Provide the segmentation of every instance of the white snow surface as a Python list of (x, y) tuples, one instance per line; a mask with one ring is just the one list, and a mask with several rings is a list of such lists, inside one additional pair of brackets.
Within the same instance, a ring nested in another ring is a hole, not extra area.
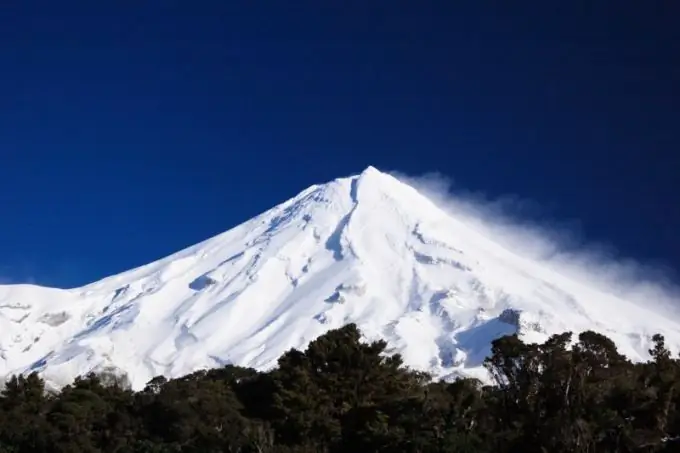
[(0, 376), (37, 371), (56, 388), (71, 383), (76, 376), (110, 368), (127, 373), (134, 389), (141, 389), (154, 376), (178, 377), (199, 369), (223, 366), (228, 363), (265, 370), (276, 366), (278, 357), (291, 348), (300, 349), (325, 332), (354, 321), (369, 340), (384, 338), (392, 351), (401, 353), (409, 366), (431, 372), (435, 377), (474, 376), (487, 379), (482, 363), (494, 338), (516, 332), (528, 341), (542, 341), (551, 334), (569, 331), (595, 330), (606, 334), (633, 360), (647, 359), (653, 333), (662, 333), (674, 352), (680, 345), (680, 322), (645, 306), (640, 306), (559, 274), (540, 263), (516, 255), (445, 212), (413, 188), (371, 166), (361, 174), (310, 187), (293, 198), (224, 233), (158, 261), (79, 288), (66, 290), (28, 285), (0, 285)]

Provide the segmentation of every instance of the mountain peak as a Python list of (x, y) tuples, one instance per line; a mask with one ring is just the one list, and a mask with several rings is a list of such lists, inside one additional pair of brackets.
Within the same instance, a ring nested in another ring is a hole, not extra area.
[(396, 179), (372, 166), (369, 166), (362, 171), (347, 178), (342, 178), (345, 180), (352, 186), (354, 190), (358, 190), (360, 185), (369, 186), (375, 189), (381, 188), (387, 191), (386, 185), (396, 182)]
[[(369, 166), (359, 174), (349, 179), (351, 183), (356, 196), (359, 197), (359, 193), (373, 192), (374, 194), (379, 193), (381, 198), (389, 198), (393, 200), (399, 199), (399, 204), (411, 205), (414, 203), (427, 206), (433, 208), (432, 202), (407, 183), (388, 173), (383, 172), (372, 166)], [(413, 209), (412, 205), (409, 209)]]
[(371, 175), (375, 176), (382, 175), (384, 174), (375, 167), (370, 165), (367, 167), (361, 172), (360, 177), (370, 177)]
[(128, 374), (134, 388), (141, 388), (154, 376), (178, 377), (201, 368), (221, 366), (228, 363), (262, 369), (274, 367), (280, 355), (291, 348), (302, 348), (323, 333), (353, 321), (369, 339), (385, 338), (393, 351), (401, 353), (407, 364), (440, 377), (459, 375), (486, 376), (482, 364), (494, 337), (516, 332), (529, 341), (540, 341), (557, 332), (592, 330), (604, 332), (632, 359), (646, 358), (653, 333), (662, 333), (673, 352), (680, 350), (680, 322), (564, 277), (537, 263), (516, 256), (447, 215), (417, 190), (370, 165), (358, 175), (310, 187), (291, 199), (226, 232), (156, 262), (67, 292), (43, 287), (0, 287), (0, 374), (38, 371), (53, 385), (61, 386), (90, 371), (115, 369)]
[(393, 190), (398, 186), (409, 186), (388, 173), (383, 172), (372, 166), (369, 166), (357, 175), (353, 176), (352, 178), (357, 180), (356, 183), (362, 183), (366, 185), (370, 184), (375, 186), (379, 186), (388, 191)]

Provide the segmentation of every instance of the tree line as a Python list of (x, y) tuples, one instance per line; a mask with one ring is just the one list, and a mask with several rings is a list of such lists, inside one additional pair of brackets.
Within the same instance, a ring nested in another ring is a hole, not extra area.
[(123, 380), (95, 374), (82, 377), (57, 392), (48, 392), (38, 374), (10, 377), (0, 395), (0, 453), (69, 452), (165, 453), (180, 452), (300, 453), (305, 452), (519, 453), (680, 452), (680, 360), (672, 357), (660, 335), (654, 336), (650, 362), (635, 364), (619, 353), (612, 340), (595, 332), (585, 332), (572, 339), (571, 332), (553, 336), (542, 344), (527, 344), (515, 335), (495, 339), (485, 365), (494, 383), (490, 386), (466, 377), (452, 382), (433, 381), (428, 374), (407, 368), (399, 355), (386, 355), (386, 341), (363, 342), (358, 328), (353, 323), (317, 338), (305, 351), (291, 350), (280, 357), (277, 368), (267, 372), (233, 366), (196, 372), (178, 379), (153, 378), (142, 391), (133, 392)]

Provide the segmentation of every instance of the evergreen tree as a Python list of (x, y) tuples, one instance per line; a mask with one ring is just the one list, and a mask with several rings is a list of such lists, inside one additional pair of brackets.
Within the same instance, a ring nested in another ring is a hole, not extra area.
[(107, 373), (86, 375), (57, 392), (47, 393), (44, 381), (36, 374), (9, 377), (0, 395), (0, 453), (69, 452), (162, 453), (178, 452), (299, 453), (306, 452), (457, 453), (668, 453), (680, 451), (680, 359), (673, 357), (661, 335), (654, 335), (648, 363), (633, 363), (620, 353), (612, 340), (597, 332), (582, 332), (574, 342), (571, 333), (556, 334), (541, 344), (526, 344), (516, 335), (495, 339), (485, 365), (494, 383), (486, 386), (477, 380), (462, 378), (450, 382), (432, 381), (428, 375), (405, 368), (400, 356), (387, 354), (385, 341), (364, 341), (356, 325), (349, 325), (320, 336), (303, 351), (291, 350), (281, 357), (277, 368), (266, 373), (234, 366), (196, 372), (178, 379), (153, 378), (142, 391), (132, 392), (123, 375)]

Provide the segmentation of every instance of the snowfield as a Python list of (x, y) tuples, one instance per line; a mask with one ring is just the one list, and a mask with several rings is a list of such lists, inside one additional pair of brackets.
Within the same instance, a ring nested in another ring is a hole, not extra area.
[(518, 331), (528, 341), (541, 341), (554, 333), (592, 329), (608, 335), (630, 359), (645, 360), (654, 333), (662, 333), (673, 352), (680, 346), (680, 322), (649, 307), (637, 305), (556, 273), (537, 262), (516, 255), (445, 212), (413, 188), (369, 166), (362, 174), (310, 187), (292, 199), (224, 233), (158, 261), (77, 289), (66, 290), (26, 285), (0, 285), (0, 376), (36, 371), (57, 388), (92, 370), (114, 369), (126, 372), (134, 388), (139, 390), (154, 376), (178, 377), (198, 369), (231, 363), (264, 370), (276, 365), (277, 358), (290, 348), (303, 348), (322, 333), (354, 321), (369, 339), (385, 338), (393, 352), (400, 352), (408, 365), (447, 378), (459, 375), (487, 377), (481, 365), (493, 338)]

